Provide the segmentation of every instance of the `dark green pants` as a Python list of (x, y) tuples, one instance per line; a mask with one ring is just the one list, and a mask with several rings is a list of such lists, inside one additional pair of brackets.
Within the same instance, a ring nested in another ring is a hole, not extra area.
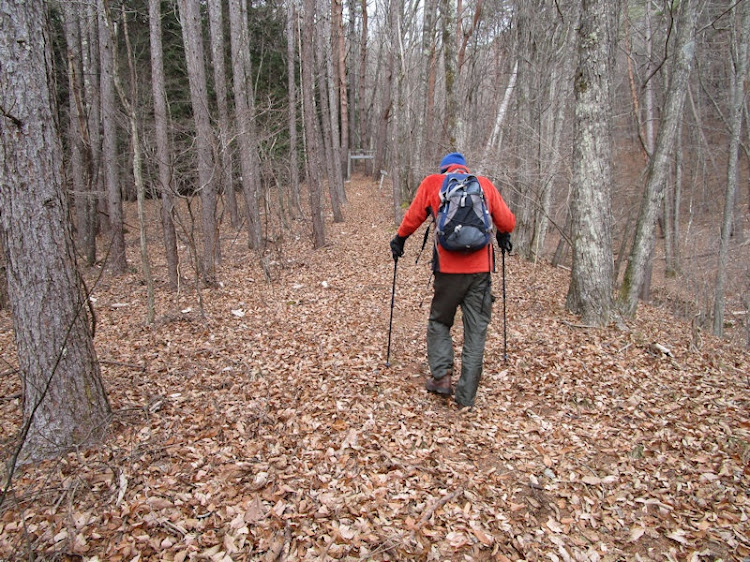
[(461, 373), (455, 392), (455, 399), (458, 404), (464, 406), (473, 406), (483, 367), (483, 358), (487, 329), (490, 323), (493, 298), (491, 292), (491, 273), (457, 274), (435, 273), (434, 294), (432, 301), (427, 333), (428, 362), (432, 376), (437, 380), (453, 372), (454, 353), (451, 332), (457, 308), (461, 307), (463, 319), (464, 337), (461, 361)]

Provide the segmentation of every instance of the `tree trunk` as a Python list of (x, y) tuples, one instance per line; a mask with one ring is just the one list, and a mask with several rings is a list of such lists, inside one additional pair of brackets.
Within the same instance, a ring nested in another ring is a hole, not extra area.
[(612, 73), (610, 53), (614, 40), (608, 25), (610, 4), (591, 0), (583, 0), (579, 26), (578, 61), (574, 82), (575, 110), (572, 187), (571, 228), (573, 240), (573, 253), (571, 279), (566, 301), (567, 309), (581, 316), (584, 323), (599, 326), (607, 325), (612, 319), (612, 283), (613, 269), (610, 189), (612, 176), (612, 144), (609, 115), (611, 111), (610, 80)]
[(127, 113), (131, 134), (132, 160), (133, 177), (136, 190), (139, 233), (139, 243), (143, 276), (147, 287), (147, 324), (152, 326), (155, 316), (155, 307), (154, 286), (147, 245), (145, 206), (146, 191), (142, 171), (142, 165), (140, 131), (135, 105), (137, 98), (137, 80), (126, 12), (124, 5), (121, 5), (122, 13), (122, 20), (129, 73), (129, 81), (131, 86), (130, 99), (126, 96), (116, 66), (114, 76), (121, 102)]
[(24, 396), (23, 413), (24, 424), (20, 456), (11, 460), (10, 473), (16, 460), (32, 461), (60, 454), (70, 448), (97, 440), (104, 435), (110, 414), (110, 406), (102, 383), (90, 328), (89, 304), (76, 263), (66, 197), (62, 194), (61, 155), (51, 104), (52, 92), (48, 79), (44, 48), (49, 45), (44, 23), (44, 3), (2, 0), (0, 6), (6, 25), (0, 36), (0, 60), (7, 61), (0, 86), (0, 105), (3, 109), (0, 130), (0, 165), (4, 184), (0, 192), (0, 240), (6, 262), (8, 287)]
[(321, 248), (326, 244), (325, 229), (321, 197), (320, 172), (320, 152), (317, 114), (314, 98), (314, 49), (315, 25), (314, 21), (315, 7), (315, 0), (304, 0), (302, 54), (302, 77), (303, 109), (307, 150), (307, 179), (312, 219), (314, 248)]
[(739, 22), (735, 26), (738, 35), (735, 39), (735, 49), (732, 68), (733, 72), (730, 76), (730, 88), (731, 110), (729, 117), (730, 130), (726, 187), (723, 216), (721, 227), (713, 315), (713, 334), (719, 337), (723, 336), (724, 320), (724, 288), (726, 281), (730, 239), (732, 234), (732, 226), (738, 180), (739, 147), (742, 130), (742, 113), (746, 91), (745, 84), (748, 73), (748, 55), (750, 32), (750, 4), (746, 2), (738, 6), (734, 5), (735, 20)]
[(200, 195), (203, 254), (202, 264), (199, 268), (203, 282), (208, 286), (216, 286), (216, 265), (220, 260), (216, 215), (217, 203), (217, 194), (212, 144), (213, 132), (210, 119), (205, 69), (203, 40), (199, 0), (180, 0), (179, 5), (183, 40), (184, 44), (193, 117), (195, 127), (198, 182), (197, 191)]
[(445, 93), (444, 140), (445, 145), (449, 150), (458, 150), (457, 142), (460, 136), (457, 127), (459, 122), (458, 107), (458, 93), (455, 88), (458, 76), (456, 41), (456, 12), (453, 0), (440, 0), (440, 8), (442, 19), (442, 32), (445, 81)]
[[(334, 115), (334, 109), (337, 99), (333, 88), (335, 81), (331, 73), (332, 69), (330, 48), (330, 28), (325, 17), (317, 18), (316, 30), (317, 34), (316, 42), (318, 89), (320, 101), (320, 117), (324, 148), (329, 192), (334, 221), (336, 223), (344, 222), (343, 209), (343, 179), (341, 167), (338, 133), (338, 120)], [(326, 14), (328, 10), (322, 9), (324, 0), (318, 0), (318, 14)]]
[(114, 57), (111, 39), (112, 35), (106, 23), (105, 10), (107, 9), (105, 0), (99, 0), (99, 34), (102, 140), (102, 164), (107, 201), (109, 239), (108, 264), (115, 275), (126, 273), (128, 266), (126, 257), (124, 231), (124, 221), (119, 176), (117, 132), (117, 114), (114, 83)]
[(289, 132), (290, 184), (290, 193), (292, 201), (293, 217), (302, 215), (300, 196), (298, 150), (297, 107), (296, 65), (295, 46), (296, 42), (295, 27), (296, 15), (295, 4), (296, 0), (287, 0), (286, 18), (287, 63), (288, 103), (289, 108), (288, 125)]
[[(430, 168), (433, 168), (437, 152), (435, 144), (435, 135), (432, 128), (434, 105), (434, 90), (436, 66), (436, 20), (437, 0), (425, 0), (424, 15), (422, 29), (421, 56), (423, 63), (420, 68), (420, 96), (423, 104), (420, 119), (421, 123), (417, 128), (417, 141), (416, 160), (413, 168), (415, 175), (424, 176)], [(420, 180), (415, 176), (414, 183)]]
[[(368, 21), (367, 0), (361, 0), (362, 22), (362, 28), (360, 37), (359, 54), (359, 103), (358, 114), (360, 145), (361, 148), (371, 148), (371, 145), (367, 142), (369, 138), (367, 134), (368, 126), (368, 115), (365, 109), (367, 107), (366, 100), (366, 89), (368, 84), (367, 79), (368, 74), (367, 69), (367, 51)], [(373, 164), (372, 175), (378, 175), (379, 173)]]
[(104, 202), (103, 198), (98, 195), (102, 190), (102, 172), (101, 141), (99, 133), (101, 126), (101, 112), (99, 72), (99, 50), (97, 4), (89, 3), (82, 11), (85, 23), (82, 33), (86, 36), (86, 46), (82, 49), (83, 63), (83, 80), (87, 110), (87, 134), (88, 172), (89, 178), (88, 189), (89, 193), (87, 211), (89, 216), (87, 224), (89, 229), (86, 259), (88, 265), (94, 265), (96, 261), (97, 246), (96, 237), (100, 227), (99, 208)]
[[(340, 146), (342, 167), (346, 159), (350, 148), (349, 135), (349, 115), (348, 84), (346, 68), (346, 50), (344, 29), (343, 22), (343, 0), (332, 0), (332, 31), (333, 56), (332, 58), (336, 65), (336, 69), (340, 112), (340, 125), (341, 137)], [(346, 201), (346, 195), (344, 191), (344, 201)]]
[(260, 251), (262, 243), (261, 223), (258, 205), (258, 190), (259, 180), (258, 159), (254, 120), (254, 93), (249, 56), (249, 40), (247, 24), (246, 0), (230, 0), (229, 7), (233, 76), (233, 85), (235, 100), (235, 115), (238, 126), (237, 136), (239, 141), (239, 156), (243, 190), (248, 216), (248, 248)]
[(224, 196), (232, 227), (236, 229), (240, 226), (240, 221), (234, 185), (234, 178), (232, 162), (232, 153), (230, 140), (231, 136), (227, 98), (227, 89), (224, 52), (225, 45), (223, 19), (223, 2), (207, 2), (209, 17), (214, 85), (218, 114), (218, 147), (221, 163), (220, 186)]
[(86, 175), (84, 139), (85, 135), (85, 109), (83, 105), (84, 95), (82, 78), (83, 72), (81, 36), (78, 9), (74, 3), (64, 3), (61, 7), (63, 11), (66, 46), (69, 108), (68, 139), (72, 198), (75, 203), (76, 229), (76, 238), (80, 252), (84, 255), (88, 255), (88, 245), (91, 241), (88, 236), (91, 230), (88, 224), (89, 217), (88, 208), (88, 198), (90, 194), (87, 188), (88, 183)]
[(173, 172), (171, 153), (168, 136), (168, 120), (163, 58), (160, 0), (149, 0), (150, 45), (151, 61), (152, 92), (154, 103), (154, 119), (156, 150), (156, 156), (158, 164), (158, 190), (161, 200), (161, 219), (170, 288), (178, 287), (179, 280), (175, 225), (173, 220), (174, 206), (174, 190), (172, 182)]
[(653, 154), (648, 166), (647, 177), (633, 244), (620, 293), (619, 300), (624, 314), (629, 317), (634, 316), (637, 306), (638, 297), (642, 289), (654, 243), (656, 222), (660, 211), (670, 160), (676, 136), (678, 119), (681, 119), (686, 90), (694, 55), (694, 34), (697, 12), (694, 0), (686, 0), (679, 5), (676, 43), (674, 49), (675, 55), (666, 99), (666, 103)]

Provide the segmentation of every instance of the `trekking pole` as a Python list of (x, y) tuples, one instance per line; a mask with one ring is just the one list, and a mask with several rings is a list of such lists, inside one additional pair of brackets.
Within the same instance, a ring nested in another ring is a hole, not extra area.
[(506, 290), (505, 257), (505, 249), (501, 249), (502, 259), (502, 286), (503, 308), (503, 324), (504, 332), (503, 336), (504, 342), (504, 362), (507, 363), (508, 361), (507, 348), (507, 326), (506, 303)]
[(397, 267), (398, 259), (394, 259), (394, 263), (393, 280), (391, 301), (390, 316), (388, 336), (388, 343), (387, 352), (386, 367), (390, 367), (390, 357), (391, 341), (392, 327), (395, 296), (396, 279)]

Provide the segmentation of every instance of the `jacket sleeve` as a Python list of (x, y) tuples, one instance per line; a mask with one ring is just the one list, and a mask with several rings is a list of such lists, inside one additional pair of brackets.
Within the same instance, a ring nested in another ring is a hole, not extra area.
[(510, 210), (502, 198), (498, 190), (490, 180), (484, 178), (483, 186), (485, 191), (486, 200), (488, 200), (490, 213), (493, 223), (499, 232), (505, 233), (509, 233), (514, 230), (516, 223), (515, 215)]
[(414, 199), (410, 205), (405, 215), (397, 232), (399, 236), (406, 238), (415, 232), (427, 218), (429, 214), (428, 182), (426, 178), (418, 188)]

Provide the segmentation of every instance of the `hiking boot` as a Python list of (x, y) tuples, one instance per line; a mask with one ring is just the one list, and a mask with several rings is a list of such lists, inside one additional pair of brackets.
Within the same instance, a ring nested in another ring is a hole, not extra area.
[(439, 379), (437, 379), (431, 376), (427, 379), (425, 386), (426, 390), (432, 393), (434, 393), (447, 396), (452, 394), (451, 377), (450, 375), (445, 375)]

